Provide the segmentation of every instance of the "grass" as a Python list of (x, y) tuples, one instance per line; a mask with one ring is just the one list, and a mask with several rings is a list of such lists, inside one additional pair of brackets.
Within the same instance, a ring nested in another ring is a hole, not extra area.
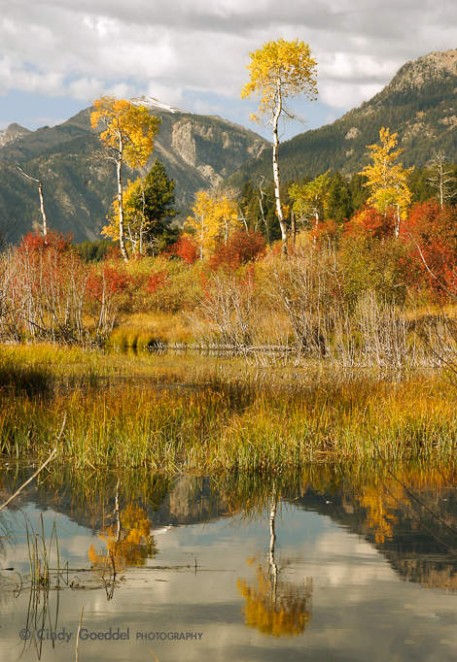
[(60, 460), (76, 468), (148, 468), (167, 472), (186, 471), (215, 472), (225, 470), (252, 471), (279, 474), (315, 461), (362, 461), (378, 458), (388, 461), (417, 460), (431, 462), (456, 461), (457, 419), (454, 406), (454, 388), (441, 372), (411, 373), (400, 380), (369, 373), (350, 373), (337, 379), (331, 372), (315, 368), (259, 370), (234, 359), (165, 355), (130, 356), (44, 346), (2, 348), (0, 371), (2, 402), (0, 409), (0, 452), (3, 457), (43, 461), (54, 445), (65, 415), (66, 425), (58, 444)]
[(188, 322), (182, 314), (159, 312), (152, 314), (139, 313), (128, 315), (109, 337), (109, 347), (120, 349), (128, 348), (142, 350), (161, 345), (168, 346), (184, 345), (192, 343), (194, 339)]

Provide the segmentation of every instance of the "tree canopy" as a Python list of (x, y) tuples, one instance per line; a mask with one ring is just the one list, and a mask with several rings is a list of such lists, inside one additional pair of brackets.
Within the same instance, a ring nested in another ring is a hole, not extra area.
[(147, 107), (121, 99), (106, 96), (94, 101), (94, 110), (91, 115), (91, 124), (93, 128), (104, 127), (100, 135), (101, 142), (109, 149), (116, 164), (117, 178), (117, 202), (118, 224), (118, 236), (121, 253), (124, 260), (128, 260), (128, 254), (125, 246), (123, 167), (124, 163), (130, 167), (138, 169), (145, 166), (153, 150), (154, 138), (160, 126), (160, 119), (150, 114)]
[[(246, 98), (253, 94), (260, 95), (259, 112), (262, 116), (270, 112), (273, 129), (273, 175), (275, 190), (276, 213), (281, 230), (283, 250), (286, 253), (287, 237), (287, 225), (281, 200), (279, 160), (278, 154), (279, 142), (278, 124), (281, 116), (285, 110), (284, 103), (287, 98), (303, 92), (309, 99), (315, 99), (317, 95), (316, 62), (311, 55), (309, 45), (299, 40), (287, 41), (282, 39), (265, 43), (263, 47), (249, 54), (251, 59), (248, 69), (250, 74), (250, 79), (242, 89), (241, 97)], [(253, 119), (258, 119), (254, 114)]]
[(382, 127), (379, 132), (380, 142), (367, 146), (371, 153), (372, 163), (364, 168), (361, 172), (367, 179), (366, 186), (370, 189), (371, 194), (367, 202), (381, 213), (386, 214), (390, 208), (395, 211), (396, 216), (395, 237), (399, 235), (401, 219), (404, 219), (412, 198), (411, 192), (407, 183), (407, 178), (412, 169), (405, 169), (397, 160), (403, 149), (396, 149), (398, 133), (390, 133), (390, 129)]

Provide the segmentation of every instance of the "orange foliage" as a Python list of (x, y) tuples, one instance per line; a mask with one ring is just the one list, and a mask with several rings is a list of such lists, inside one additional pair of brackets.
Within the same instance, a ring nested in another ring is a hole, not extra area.
[(426, 276), (431, 288), (439, 293), (448, 290), (457, 293), (457, 211), (454, 207), (448, 206), (441, 207), (437, 201), (431, 200), (415, 205), (403, 225), (402, 236), (411, 246), (411, 253), (422, 274)]
[(30, 232), (23, 236), (18, 248), (18, 253), (26, 253), (30, 255), (32, 253), (43, 253), (43, 251), (51, 249), (59, 253), (67, 251), (71, 246), (72, 240), (71, 236), (65, 236), (55, 231), (51, 231), (45, 236), (36, 232)]
[(128, 566), (143, 564), (146, 558), (154, 554), (156, 550), (151, 533), (151, 523), (143, 509), (135, 504), (129, 504), (119, 513), (120, 525), (119, 531), (115, 522), (100, 532), (99, 537), (104, 543), (106, 547), (106, 553), (97, 552), (94, 545), (90, 545), (88, 552), (89, 560), (96, 566), (103, 567), (113, 565), (118, 569)]
[(174, 256), (178, 257), (188, 264), (192, 264), (197, 261), (199, 254), (198, 248), (196, 244), (187, 236), (183, 235), (167, 250), (167, 253), (170, 257)]
[(92, 271), (89, 276), (87, 283), (87, 292), (90, 299), (99, 301), (108, 294), (113, 295), (126, 291), (131, 284), (131, 279), (129, 275), (113, 266), (108, 265), (104, 265), (101, 272)]
[(378, 239), (390, 236), (394, 234), (395, 221), (393, 213), (391, 211), (385, 214), (381, 213), (372, 207), (364, 207), (353, 215), (350, 221), (345, 224), (344, 233), (349, 236), (369, 236)]
[(212, 269), (217, 269), (220, 267), (235, 269), (242, 265), (254, 260), (264, 254), (266, 250), (266, 243), (265, 239), (261, 233), (252, 231), (237, 230), (231, 235), (226, 243), (219, 244), (211, 258), (209, 264)]
[(155, 293), (157, 291), (162, 288), (166, 284), (168, 277), (167, 273), (164, 271), (158, 271), (160, 272), (153, 273), (149, 276), (145, 286), (146, 291), (151, 294)]

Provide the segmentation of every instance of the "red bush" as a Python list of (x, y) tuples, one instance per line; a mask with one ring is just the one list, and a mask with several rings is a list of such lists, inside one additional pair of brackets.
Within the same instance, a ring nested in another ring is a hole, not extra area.
[(18, 252), (31, 254), (42, 253), (46, 250), (52, 249), (60, 253), (67, 251), (71, 246), (72, 241), (70, 236), (65, 236), (54, 231), (50, 231), (45, 238), (42, 234), (35, 232), (30, 232), (23, 236), (18, 248)]
[(447, 289), (456, 292), (455, 275), (457, 271), (457, 210), (449, 206), (440, 207), (438, 201), (430, 200), (423, 203), (418, 203), (412, 208), (408, 217), (404, 222), (401, 229), (401, 235), (404, 241), (410, 244), (411, 255), (419, 266), (418, 274), (425, 276), (432, 289), (440, 293)]
[(170, 246), (167, 252), (170, 257), (174, 256), (178, 257), (188, 264), (192, 264), (197, 261), (199, 256), (199, 252), (198, 248), (194, 242), (188, 237), (182, 236), (174, 244)]
[(100, 273), (93, 269), (89, 275), (86, 286), (88, 296), (94, 300), (100, 301), (104, 296), (118, 294), (126, 291), (131, 283), (131, 279), (128, 275), (109, 265), (105, 265)]
[(145, 288), (148, 293), (153, 294), (164, 286), (167, 280), (167, 272), (162, 271), (151, 274), (148, 278), (145, 287)]
[(350, 236), (369, 236), (378, 239), (393, 236), (394, 232), (395, 222), (393, 212), (388, 212), (385, 216), (371, 207), (364, 207), (356, 213), (344, 226), (344, 234)]
[(239, 230), (233, 234), (225, 244), (220, 244), (211, 258), (209, 264), (212, 269), (217, 269), (221, 267), (226, 267), (235, 269), (254, 260), (264, 254), (266, 249), (266, 241), (262, 234), (258, 232)]

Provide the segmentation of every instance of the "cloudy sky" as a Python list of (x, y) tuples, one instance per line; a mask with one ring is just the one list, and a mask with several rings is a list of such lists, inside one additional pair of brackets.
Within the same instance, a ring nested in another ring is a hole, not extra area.
[[(308, 43), (318, 63), (319, 101), (311, 103), (300, 100), (293, 104), (298, 120), (284, 128), (284, 137), (333, 121), (349, 109), (370, 98), (385, 85), (404, 62), (436, 50), (457, 48), (457, 4), (451, 0), (0, 0), (0, 129), (14, 121), (31, 128), (59, 123), (90, 104), (92, 100), (103, 94), (126, 97), (149, 95), (170, 105), (194, 112), (216, 114), (259, 131), (248, 118), (256, 103), (240, 100), (240, 90), (247, 79), (246, 67), (250, 53), (272, 38), (300, 39)], [(266, 126), (261, 132), (269, 134)]]

